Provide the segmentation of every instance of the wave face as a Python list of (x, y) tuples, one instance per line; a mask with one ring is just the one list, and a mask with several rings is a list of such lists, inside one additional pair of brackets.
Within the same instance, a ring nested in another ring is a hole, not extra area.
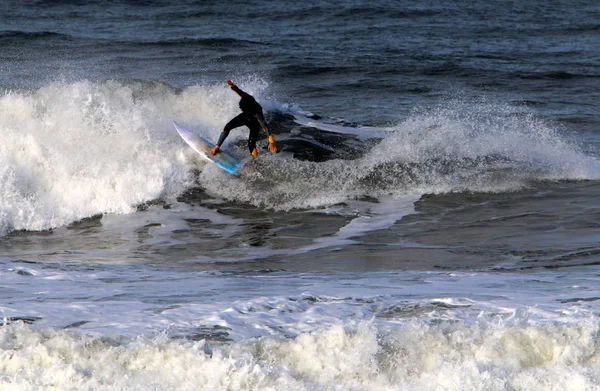
[[(459, 191), (490, 192), (518, 189), (540, 180), (583, 180), (600, 178), (599, 160), (587, 155), (550, 125), (530, 114), (515, 112), (514, 108), (481, 100), (453, 99), (426, 110), (417, 110), (405, 120), (389, 128), (354, 128), (309, 121), (305, 114), (274, 101), (263, 100), (284, 153), (273, 157), (264, 152), (260, 159), (250, 162), (239, 177), (225, 175), (212, 165), (207, 165), (177, 137), (169, 120), (175, 118), (191, 125), (194, 130), (209, 139), (214, 139), (223, 125), (237, 113), (237, 100), (222, 85), (198, 85), (177, 91), (163, 84), (132, 81), (109, 81), (101, 83), (83, 81), (75, 83), (52, 83), (32, 92), (9, 93), (0, 98), (0, 136), (3, 140), (0, 150), (0, 234), (15, 230), (45, 230), (98, 214), (133, 212), (139, 204), (158, 199), (171, 199), (195, 183), (217, 197), (274, 209), (317, 208), (364, 197), (400, 196)], [(247, 159), (245, 148), (246, 129), (237, 129), (225, 145), (240, 158)], [(259, 79), (248, 79), (243, 87), (260, 99), (269, 84)], [(294, 159), (294, 154), (303, 153), (311, 148), (315, 150), (312, 158)], [(293, 121), (280, 120), (278, 116), (293, 116)]]

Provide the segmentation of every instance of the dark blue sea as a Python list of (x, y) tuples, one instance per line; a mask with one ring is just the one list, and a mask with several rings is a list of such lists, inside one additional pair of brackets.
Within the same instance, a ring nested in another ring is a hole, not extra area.
[[(0, 390), (600, 390), (600, 3), (596, 1), (270, 1), (208, 1), (5, 0), (0, 6)], [(248, 128), (234, 129), (222, 148), (245, 163), (238, 175), (227, 174), (195, 152), (176, 134), (173, 119), (214, 143), (224, 125), (239, 113), (238, 98), (224, 81), (230, 79), (260, 102), (280, 151), (270, 154), (262, 135), (257, 159), (247, 153)]]

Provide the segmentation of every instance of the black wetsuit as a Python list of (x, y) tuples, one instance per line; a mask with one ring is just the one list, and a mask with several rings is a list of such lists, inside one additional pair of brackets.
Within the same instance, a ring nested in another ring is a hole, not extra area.
[(248, 147), (251, 154), (255, 154), (256, 145), (261, 127), (265, 129), (268, 136), (270, 133), (264, 118), (262, 107), (256, 101), (253, 97), (240, 89), (237, 86), (231, 87), (241, 98), (239, 102), (239, 106), (242, 111), (242, 113), (235, 117), (226, 124), (222, 132), (216, 145), (220, 147), (229, 134), (232, 129), (246, 125), (250, 130), (248, 141)]

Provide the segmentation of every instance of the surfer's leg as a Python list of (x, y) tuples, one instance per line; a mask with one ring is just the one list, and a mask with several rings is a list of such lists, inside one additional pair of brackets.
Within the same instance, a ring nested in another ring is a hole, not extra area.
[(245, 125), (246, 125), (246, 116), (242, 113), (235, 117), (226, 124), (221, 133), (218, 141), (216, 145), (220, 147), (227, 137), (232, 129)]
[(248, 141), (248, 146), (249, 150), (253, 157), (254, 157), (258, 156), (258, 152), (256, 146), (256, 145), (260, 131), (260, 127), (258, 123), (254, 123), (257, 121), (253, 122), (252, 122), (247, 125), (250, 130)]
[(246, 125), (246, 117), (243, 113), (233, 118), (233, 119), (228, 122), (222, 130), (220, 134), (219, 138), (215, 146), (210, 149), (210, 154), (213, 156), (217, 154), (221, 146), (229, 134), (232, 129), (245, 125)]

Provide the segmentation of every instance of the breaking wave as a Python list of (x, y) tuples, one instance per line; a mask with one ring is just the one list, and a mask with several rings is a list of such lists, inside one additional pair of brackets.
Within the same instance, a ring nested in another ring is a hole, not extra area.
[[(240, 176), (232, 177), (205, 163), (180, 140), (172, 128), (170, 119), (178, 119), (208, 139), (215, 139), (223, 124), (237, 113), (237, 100), (224, 85), (198, 85), (179, 90), (158, 83), (122, 80), (101, 82), (53, 83), (31, 92), (6, 92), (0, 100), (0, 235), (15, 230), (45, 230), (102, 213), (131, 213), (140, 204), (157, 199), (172, 199), (190, 186), (200, 186), (216, 197), (279, 210), (322, 207), (362, 197), (398, 196), (459, 191), (506, 191), (522, 187), (539, 180), (579, 180), (600, 178), (600, 164), (554, 128), (530, 113), (519, 113), (499, 103), (471, 102), (459, 99), (443, 103), (433, 109), (416, 111), (408, 118), (387, 129), (335, 126), (307, 118), (306, 114), (265, 97), (268, 84), (262, 80), (248, 79), (241, 84), (264, 104), (283, 152), (275, 157), (264, 152), (260, 159), (248, 163)], [(226, 147), (246, 161), (245, 129), (233, 131)]]

